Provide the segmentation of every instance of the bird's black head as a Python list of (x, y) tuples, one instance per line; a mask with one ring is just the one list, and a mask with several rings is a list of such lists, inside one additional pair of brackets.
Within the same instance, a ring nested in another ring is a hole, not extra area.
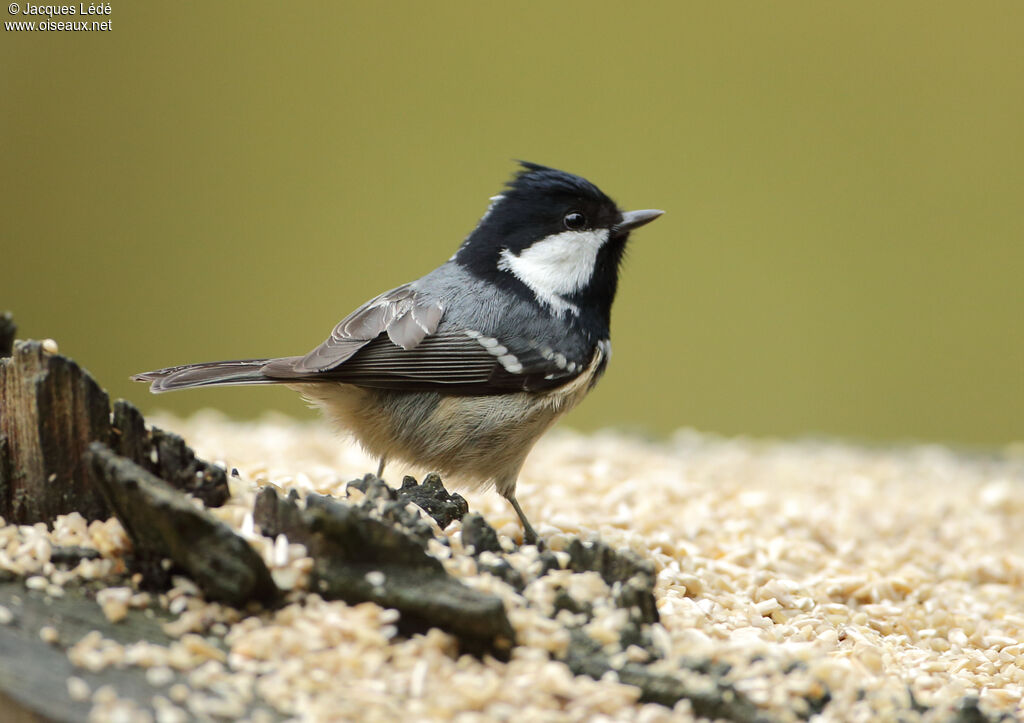
[(630, 231), (662, 215), (660, 211), (622, 212), (606, 194), (582, 177), (536, 164), (521, 162), (522, 170), (511, 180), (502, 194), (494, 197), (487, 212), (456, 253), (454, 260), (477, 275), (514, 290), (559, 314), (593, 318), (607, 326), (617, 285), (618, 270)]

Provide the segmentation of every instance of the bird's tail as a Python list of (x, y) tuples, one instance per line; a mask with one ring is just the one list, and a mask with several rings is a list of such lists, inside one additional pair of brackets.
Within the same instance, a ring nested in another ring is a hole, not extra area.
[(243, 385), (280, 383), (291, 380), (269, 377), (263, 373), (263, 367), (273, 359), (253, 359), (210, 362), (182, 365), (138, 374), (131, 377), (133, 381), (151, 382), (150, 392), (158, 393), (202, 386)]

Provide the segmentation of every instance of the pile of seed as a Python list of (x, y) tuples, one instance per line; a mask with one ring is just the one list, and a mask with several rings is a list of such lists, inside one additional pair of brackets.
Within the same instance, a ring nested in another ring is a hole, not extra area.
[[(186, 720), (190, 716), (352, 718), (449, 719), (462, 712), (521, 720), (693, 720), (693, 704), (685, 698), (672, 707), (639, 702), (640, 690), (610, 671), (598, 679), (574, 675), (562, 661), (576, 629), (603, 647), (614, 670), (635, 664), (685, 682), (691, 690), (724, 683), (772, 720), (799, 720), (820, 711), (821, 720), (948, 720), (957, 713), (1024, 716), (1024, 449), (971, 458), (934, 445), (886, 450), (825, 443), (789, 443), (717, 438), (686, 431), (658, 445), (610, 433), (586, 436), (560, 431), (541, 441), (524, 468), (517, 497), (563, 568), (572, 539), (599, 539), (612, 548), (627, 549), (654, 564), (659, 622), (647, 627), (648, 643), (622, 646), (623, 611), (612, 602), (616, 593), (598, 573), (554, 569), (539, 575), (537, 548), (517, 546), (521, 532), (510, 506), (494, 492), (462, 492), (498, 533), (503, 553), (472, 554), (462, 543), (462, 521), (435, 530), (429, 548), (459, 580), (502, 598), (519, 642), (508, 662), (457, 654), (456, 639), (440, 631), (401, 636), (395, 611), (322, 599), (307, 590), (311, 559), (300, 544), (261, 536), (251, 514), (260, 486), (345, 497), (347, 485), (376, 464), (324, 426), (276, 418), (240, 424), (208, 412), (188, 420), (160, 419), (157, 423), (184, 436), (200, 456), (234, 470), (231, 501), (211, 511), (255, 545), (289, 599), (275, 612), (245, 612), (205, 602), (184, 577), (156, 600), (177, 616), (165, 629), (177, 639), (168, 646), (118, 643), (92, 633), (67, 651), (73, 664), (92, 673), (113, 666), (142, 666), (154, 685), (177, 681), (144, 706), (74, 677), (67, 684), (72, 697), (93, 701), (93, 718), (148, 714), (160, 721)], [(87, 525), (72, 514), (48, 532), (43, 527), (0, 527), (0, 567), (28, 576), (29, 584), (56, 592), (73, 576), (123, 576), (118, 557), (126, 542), (116, 521)], [(125, 579), (97, 598), (111, 621), (148, 601)], [(103, 554), (68, 570), (49, 561), (50, 546), (97, 547)], [(527, 584), (520, 590), (492, 572), (503, 559)], [(403, 470), (389, 468), (386, 478), (396, 487)]]

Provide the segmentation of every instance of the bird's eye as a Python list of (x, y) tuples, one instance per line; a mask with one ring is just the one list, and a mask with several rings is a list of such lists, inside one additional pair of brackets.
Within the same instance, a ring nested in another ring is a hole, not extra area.
[(582, 213), (576, 212), (570, 212), (564, 216), (563, 223), (567, 229), (577, 231), (586, 227), (587, 223), (587, 219)]

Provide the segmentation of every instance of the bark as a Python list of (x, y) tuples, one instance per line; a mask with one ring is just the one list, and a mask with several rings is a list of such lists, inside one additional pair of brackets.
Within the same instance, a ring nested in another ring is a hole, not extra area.
[[(24, 341), (15, 343), (12, 356), (0, 358), (0, 517), (17, 524), (52, 523), (57, 516), (77, 511), (89, 520), (109, 518), (111, 512), (85, 459), (89, 443), (101, 442), (180, 490), (198, 496), (208, 507), (221, 505), (230, 497), (225, 470), (197, 458), (180, 437), (157, 428), (147, 429), (142, 415), (127, 401), (117, 400), (112, 419), (108, 395), (85, 370), (66, 356), (47, 353), (38, 341)], [(0, 351), (3, 346), (3, 324), (9, 317), (0, 317)]]

